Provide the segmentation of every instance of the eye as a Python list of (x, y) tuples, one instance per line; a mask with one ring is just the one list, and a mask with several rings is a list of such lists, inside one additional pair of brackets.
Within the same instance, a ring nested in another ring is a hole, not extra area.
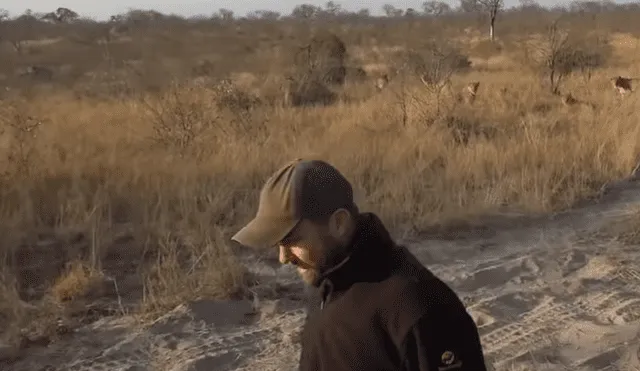
[(301, 240), (301, 237), (299, 236), (288, 236), (279, 243), (283, 246), (288, 247), (289, 247), (297, 243)]

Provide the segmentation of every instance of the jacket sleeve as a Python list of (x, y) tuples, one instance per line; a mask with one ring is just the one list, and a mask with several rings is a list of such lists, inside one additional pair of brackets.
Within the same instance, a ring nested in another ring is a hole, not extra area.
[(450, 313), (440, 316), (424, 315), (412, 326), (403, 343), (404, 364), (403, 371), (487, 371), (477, 328), (470, 315), (466, 311), (462, 313), (454, 314)]

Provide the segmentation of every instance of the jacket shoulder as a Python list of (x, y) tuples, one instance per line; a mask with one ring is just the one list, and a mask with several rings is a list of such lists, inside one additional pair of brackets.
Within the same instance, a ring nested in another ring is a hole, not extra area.
[(423, 270), (416, 270), (412, 272), (402, 271), (390, 276), (380, 294), (382, 299), (386, 304), (382, 306), (384, 312), (382, 316), (389, 332), (398, 345), (402, 343), (405, 337), (418, 322), (430, 317), (437, 321), (443, 313), (464, 315), (468, 314), (459, 298), (451, 288), (425, 268)]
[(399, 311), (406, 313), (415, 313), (416, 316), (421, 316), (438, 311), (444, 308), (449, 309), (456, 305), (461, 303), (453, 290), (446, 284), (438, 278), (434, 276), (425, 277), (412, 275), (394, 275), (389, 278), (383, 288), (381, 294), (387, 302), (393, 306)]
[(416, 277), (400, 275), (395, 275), (387, 279), (383, 288), (379, 291), (380, 299), (385, 303), (379, 307), (381, 311), (380, 316), (382, 320), (386, 325), (388, 332), (399, 345), (413, 325), (430, 312), (430, 304), (427, 297), (423, 282), (416, 281)]

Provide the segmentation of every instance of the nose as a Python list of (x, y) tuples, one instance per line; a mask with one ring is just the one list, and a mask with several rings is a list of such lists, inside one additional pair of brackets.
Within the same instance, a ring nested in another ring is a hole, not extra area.
[(282, 264), (286, 264), (289, 262), (290, 254), (289, 250), (285, 247), (283, 246), (279, 246), (279, 262)]

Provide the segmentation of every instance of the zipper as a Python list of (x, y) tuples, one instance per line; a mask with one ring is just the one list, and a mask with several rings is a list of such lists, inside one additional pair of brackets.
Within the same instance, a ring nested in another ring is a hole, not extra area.
[(323, 310), (328, 302), (330, 301), (333, 290), (333, 285), (330, 280), (325, 280), (322, 285), (321, 291), (321, 295), (322, 299), (320, 305), (320, 310)]

